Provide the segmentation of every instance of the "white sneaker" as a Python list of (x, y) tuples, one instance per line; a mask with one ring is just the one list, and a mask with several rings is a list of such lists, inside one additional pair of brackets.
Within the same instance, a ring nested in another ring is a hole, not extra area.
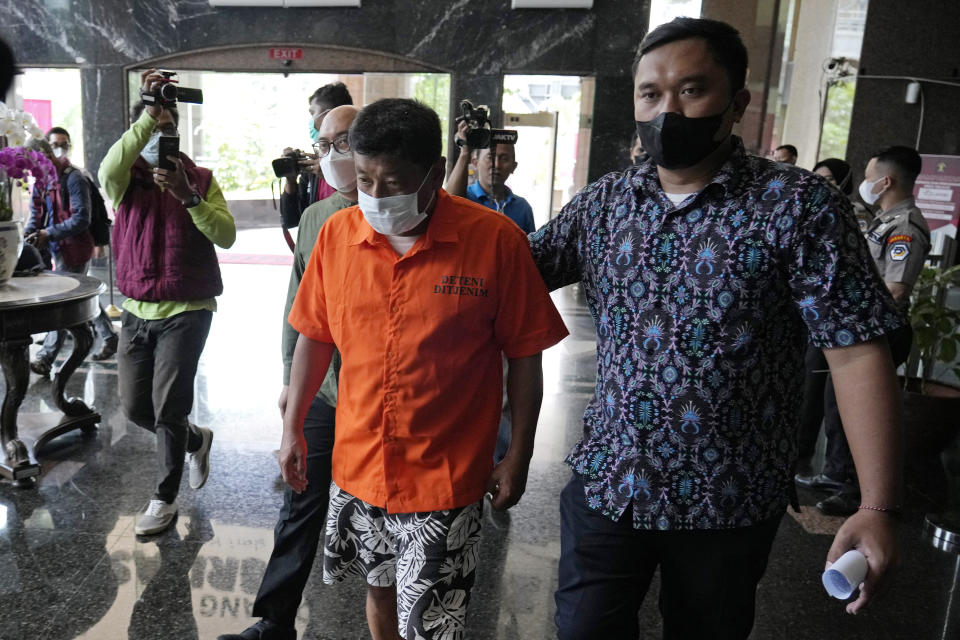
[(169, 527), (177, 514), (178, 510), (176, 502), (169, 504), (161, 500), (156, 499), (152, 499), (144, 511), (137, 519), (135, 526), (135, 533), (138, 535), (150, 535), (162, 532)]
[(197, 430), (202, 437), (202, 442), (200, 448), (193, 452), (188, 452), (187, 458), (189, 473), (189, 484), (192, 489), (200, 489), (206, 483), (209, 473), (209, 460), (210, 450), (212, 442), (213, 432), (209, 429), (197, 426)]

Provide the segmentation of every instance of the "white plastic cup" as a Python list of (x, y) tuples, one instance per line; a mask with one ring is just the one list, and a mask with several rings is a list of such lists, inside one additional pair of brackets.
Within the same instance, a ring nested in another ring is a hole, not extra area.
[(847, 552), (834, 563), (822, 574), (822, 582), (829, 595), (835, 598), (843, 600), (850, 598), (866, 577), (868, 570), (868, 566), (865, 556), (855, 549)]

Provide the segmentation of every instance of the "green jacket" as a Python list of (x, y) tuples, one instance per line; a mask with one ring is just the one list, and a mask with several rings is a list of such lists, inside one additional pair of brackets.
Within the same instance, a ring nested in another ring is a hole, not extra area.
[[(309, 206), (304, 210), (299, 224), (293, 264), (291, 271), (283, 319), (282, 348), (283, 370), (283, 384), (288, 386), (295, 347), (299, 334), (287, 321), (301, 281), (321, 227), (335, 212), (356, 204), (337, 192), (324, 199)], [(340, 366), (340, 353), (335, 349), (328, 372), (316, 396), (331, 406), (336, 406), (337, 396), (338, 377)]]
[[(152, 134), (156, 121), (145, 109), (142, 114), (111, 148), (101, 163), (98, 175), (101, 184), (114, 209), (118, 208), (126, 193), (131, 179), (131, 169)], [(196, 207), (187, 209), (197, 227), (212, 243), (223, 248), (232, 246), (236, 237), (236, 226), (220, 187), (213, 178), (205, 197)], [(123, 308), (141, 319), (154, 320), (168, 318), (183, 312), (202, 309), (216, 311), (217, 307), (215, 298), (201, 300), (152, 302), (129, 299), (124, 301)]]

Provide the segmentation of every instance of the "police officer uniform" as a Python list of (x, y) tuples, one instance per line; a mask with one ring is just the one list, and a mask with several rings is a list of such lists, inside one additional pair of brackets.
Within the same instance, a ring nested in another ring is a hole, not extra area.
[[(871, 254), (884, 281), (890, 283), (901, 283), (911, 288), (919, 276), (931, 247), (929, 227), (920, 210), (916, 205), (913, 197), (909, 197), (883, 212), (869, 225), (866, 236)], [(902, 309), (906, 310), (910, 300), (905, 299), (899, 302)]]
[[(931, 247), (929, 227), (912, 196), (880, 213), (869, 226), (866, 235), (868, 248), (885, 283), (900, 283), (912, 288), (923, 269), (925, 261)], [(832, 380), (828, 378), (824, 398), (824, 429), (827, 439), (823, 475), (846, 484), (838, 493), (818, 503), (817, 508), (828, 515), (847, 515), (856, 511), (859, 498), (859, 488), (856, 481), (853, 461), (839, 415)], [(887, 336), (889, 341), (895, 368), (907, 360), (912, 341), (912, 330), (908, 324)], [(898, 307), (905, 313), (909, 306), (909, 296), (898, 301)]]

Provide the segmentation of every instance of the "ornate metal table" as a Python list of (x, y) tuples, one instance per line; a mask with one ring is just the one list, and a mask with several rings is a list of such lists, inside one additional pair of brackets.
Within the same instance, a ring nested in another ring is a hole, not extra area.
[[(99, 295), (105, 287), (99, 280), (84, 275), (43, 272), (36, 276), (12, 278), (0, 287), (0, 359), (6, 384), (6, 392), (0, 413), (0, 433), (5, 459), (0, 464), (0, 475), (11, 480), (18, 486), (32, 486), (41, 469), (34, 456), (39, 449), (52, 438), (77, 429), (93, 430), (102, 416), (78, 398), (65, 398), (64, 391), (68, 379), (88, 354), (95, 338), (89, 322), (99, 314)], [(63, 366), (55, 374), (52, 389), (54, 403), (64, 416), (50, 415), (46, 418), (32, 416), (33, 447), (29, 448), (19, 434), (18, 412), (26, 394), (29, 380), (29, 347), (32, 333), (66, 329), (74, 338), (73, 351)]]

